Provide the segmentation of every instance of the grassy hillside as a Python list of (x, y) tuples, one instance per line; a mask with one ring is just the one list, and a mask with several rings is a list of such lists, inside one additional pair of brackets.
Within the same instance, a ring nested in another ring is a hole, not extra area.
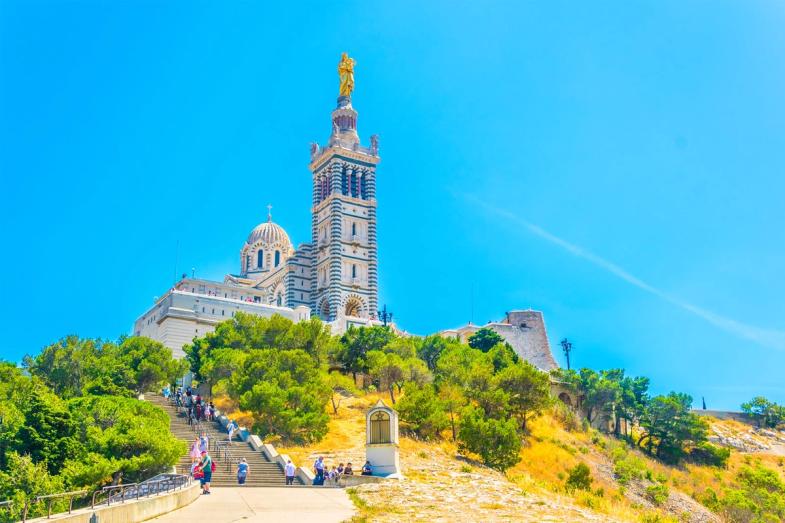
[[(733, 452), (726, 469), (688, 464), (677, 467), (666, 466), (614, 438), (567, 424), (556, 410), (535, 420), (519, 463), (504, 475), (485, 467), (469, 457), (460, 456), (448, 436), (437, 442), (422, 442), (403, 435), (400, 446), (401, 462), (407, 481), (365, 486), (352, 490), (352, 496), (360, 511), (359, 521), (397, 521), (411, 519), (454, 521), (461, 515), (476, 517), (481, 511), (483, 520), (550, 521), (691, 521), (698, 522), (723, 520), (699, 503), (711, 489), (717, 493), (733, 485), (733, 479), (741, 468), (759, 463), (785, 477), (785, 458), (774, 454)], [(310, 463), (320, 454), (330, 465), (350, 461), (356, 466), (364, 462), (364, 411), (380, 397), (376, 393), (348, 400), (331, 420), (328, 436), (314, 446), (282, 448), (298, 463)], [(564, 486), (569, 473), (579, 463), (586, 463), (591, 471), (591, 489), (570, 491)], [(749, 431), (749, 427), (732, 421), (712, 420), (721, 430), (740, 434)]]
[[(405, 481), (362, 486), (349, 491), (360, 513), (356, 521), (395, 521), (408, 520), (453, 521), (473, 518), (488, 521), (556, 521), (697, 522), (724, 521), (698, 501), (732, 486), (737, 473), (745, 467), (761, 464), (785, 479), (785, 457), (777, 454), (783, 449), (743, 424), (733, 421), (710, 420), (717, 431), (740, 439), (753, 438), (763, 446), (768, 442), (771, 449), (753, 453), (733, 452), (725, 469), (684, 463), (677, 467), (664, 465), (616, 439), (582, 427), (555, 409), (531, 422), (529, 437), (520, 454), (521, 461), (503, 474), (485, 467), (472, 456), (461, 456), (446, 431), (440, 441), (421, 441), (405, 435), (405, 424), (401, 423), (400, 454)], [(365, 411), (379, 399), (390, 402), (385, 394), (371, 393), (360, 397), (345, 399), (336, 415), (331, 414), (328, 435), (319, 443), (311, 446), (279, 447), (279, 451), (289, 454), (295, 463), (306, 465), (323, 455), (329, 467), (351, 461), (356, 469), (365, 461)], [(570, 472), (579, 462), (588, 465), (592, 481), (590, 490), (566, 489), (566, 481)], [(224, 400), (218, 404), (231, 410), (232, 405)], [(243, 413), (235, 412), (235, 417), (244, 420)]]

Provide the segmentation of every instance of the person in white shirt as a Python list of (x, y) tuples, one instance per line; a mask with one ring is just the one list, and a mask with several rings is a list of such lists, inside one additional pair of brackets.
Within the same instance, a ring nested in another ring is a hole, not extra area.
[(293, 485), (296, 469), (295, 465), (289, 459), (285, 467), (286, 486)]

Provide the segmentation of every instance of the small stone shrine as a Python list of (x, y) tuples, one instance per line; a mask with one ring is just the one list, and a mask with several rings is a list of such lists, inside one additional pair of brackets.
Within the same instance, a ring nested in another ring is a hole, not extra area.
[(366, 458), (372, 466), (372, 475), (390, 478), (401, 478), (399, 454), (398, 413), (387, 405), (380, 399), (366, 414)]

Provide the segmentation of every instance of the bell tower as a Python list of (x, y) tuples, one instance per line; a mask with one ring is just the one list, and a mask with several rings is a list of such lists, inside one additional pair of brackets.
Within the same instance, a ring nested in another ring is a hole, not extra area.
[(311, 307), (313, 312), (326, 322), (341, 318), (375, 319), (378, 306), (376, 215), (376, 166), (380, 160), (378, 153), (378, 136), (372, 135), (368, 147), (362, 146), (357, 131), (357, 112), (352, 105), (351, 94), (354, 87), (354, 61), (344, 53), (338, 67), (340, 86), (336, 109), (332, 113), (332, 130), (326, 145), (311, 143), (311, 162), (309, 166), (313, 180), (312, 241), (313, 249)]

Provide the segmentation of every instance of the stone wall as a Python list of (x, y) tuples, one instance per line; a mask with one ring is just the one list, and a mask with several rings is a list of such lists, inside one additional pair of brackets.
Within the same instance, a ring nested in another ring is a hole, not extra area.
[(135, 523), (145, 521), (160, 516), (188, 505), (198, 498), (202, 492), (198, 482), (194, 482), (185, 488), (171, 492), (122, 503), (117, 503), (107, 506), (103, 506), (93, 509), (88, 508), (77, 510), (70, 514), (57, 514), (49, 518), (45, 517), (27, 520), (31, 523), (41, 523), (54, 521), (72, 523), (91, 523), (95, 521), (102, 523)]

